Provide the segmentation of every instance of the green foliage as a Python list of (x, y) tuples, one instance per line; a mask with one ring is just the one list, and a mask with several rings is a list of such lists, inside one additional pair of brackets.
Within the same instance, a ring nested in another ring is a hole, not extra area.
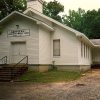
[(84, 16), (84, 28), (83, 32), (90, 38), (95, 38), (96, 39), (100, 38), (100, 8), (98, 11), (94, 10), (90, 11), (87, 11)]
[(85, 11), (80, 8), (77, 10), (79, 11), (69, 10), (69, 15), (68, 16), (66, 15), (63, 16), (63, 23), (68, 26), (73, 28), (79, 31), (82, 31), (83, 27), (82, 28), (83, 24), (83, 17), (85, 13)]
[[(60, 16), (60, 13), (63, 12), (64, 12), (64, 6), (60, 3), (57, 1), (56, 0), (52, 1), (48, 2), (50, 3), (44, 2), (43, 11), (44, 14), (60, 22), (81, 32), (88, 36), (89, 38), (93, 38), (100, 39), (100, 9), (97, 10), (99, 11), (94, 10), (90, 11), (90, 10), (86, 12), (83, 9), (79, 8), (78, 11), (73, 10), (69, 10), (69, 15), (63, 15), (63, 17)], [(26, 8), (27, 4), (27, 0), (0, 0), (0, 19), (4, 18), (6, 16), (11, 13), (11, 12), (15, 10), (18, 11), (23, 12)], [(0, 29), (1, 32), (3, 30), (1, 29)]]
[(91, 38), (94, 37), (92, 38), (100, 39), (100, 16), (96, 16), (92, 22), (91, 25), (92, 23), (91, 27), (91, 31), (92, 35), (91, 33)]
[(23, 11), (26, 9), (26, 0), (0, 0), (0, 10), (1, 14), (0, 12), (0, 18), (2, 18), (6, 16), (10, 13), (15, 10), (18, 11), (22, 12)]
[(64, 6), (59, 3), (59, 2), (55, 0), (53, 1), (48, 2), (50, 3), (44, 2), (43, 11), (44, 14), (60, 22), (62, 22), (62, 19), (60, 15), (58, 15), (62, 12), (64, 12)]
[(71, 10), (69, 11), (69, 15), (64, 15), (63, 18), (63, 23), (68, 26), (73, 28), (83, 33), (89, 37), (90, 38), (96, 38), (94, 39), (100, 38), (100, 9), (97, 11), (94, 10), (85, 12), (85, 11), (80, 8), (79, 7), (78, 11)]
[(19, 80), (24, 81), (26, 81), (38, 83), (44, 83), (59, 82), (66, 82), (70, 81), (75, 80), (81, 77), (81, 73), (80, 72), (62, 71), (52, 70), (54, 71), (51, 71), (43, 73), (35, 72), (31, 71), (30, 73), (30, 71), (25, 74), (19, 78)]

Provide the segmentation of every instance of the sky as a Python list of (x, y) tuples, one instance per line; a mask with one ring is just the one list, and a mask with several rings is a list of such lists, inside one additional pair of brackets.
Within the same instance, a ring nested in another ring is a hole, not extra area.
[[(64, 10), (64, 12), (68, 14), (69, 9), (74, 10), (78, 11), (76, 10), (79, 8), (81, 8), (87, 11), (87, 10), (91, 10), (94, 9), (98, 10), (99, 7), (100, 9), (100, 0), (56, 0), (58, 1), (63, 5), (64, 5), (65, 12)], [(50, 1), (54, 1), (52, 0), (44, 0), (48, 2)]]

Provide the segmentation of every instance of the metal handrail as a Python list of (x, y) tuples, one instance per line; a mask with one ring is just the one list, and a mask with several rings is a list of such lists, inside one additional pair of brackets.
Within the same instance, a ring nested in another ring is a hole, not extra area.
[(25, 57), (21, 60), (15, 65), (12, 67), (15, 67), (20, 64), (23, 60), (27, 59), (26, 63), (24, 64), (27, 65), (28, 65), (28, 56)]
[[(10, 71), (11, 69), (11, 79), (14, 79), (15, 75), (13, 74), (15, 73), (14, 70), (19, 64), (22, 64), (20, 63), (26, 59), (26, 63), (22, 66), (25, 67), (23, 66), (28, 65), (28, 56), (27, 56), (25, 57), (12, 67), (11, 67)], [(22, 74), (21, 72), (20, 74)]]
[(4, 56), (4, 57), (0, 59), (0, 60), (2, 63), (3, 64), (7, 64), (7, 56)]

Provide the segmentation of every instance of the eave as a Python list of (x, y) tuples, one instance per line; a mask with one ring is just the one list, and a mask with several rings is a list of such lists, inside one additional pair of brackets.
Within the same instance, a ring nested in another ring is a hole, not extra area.
[(4, 18), (0, 21), (0, 25), (1, 25), (9, 21), (10, 18), (11, 20), (14, 16), (18, 17), (16, 16), (21, 16), (28, 19), (33, 21), (37, 23), (39, 25), (44, 27), (48, 30), (50, 31), (54, 31), (54, 29), (48, 25), (38, 20), (28, 16), (22, 13), (15, 11), (13, 12)]

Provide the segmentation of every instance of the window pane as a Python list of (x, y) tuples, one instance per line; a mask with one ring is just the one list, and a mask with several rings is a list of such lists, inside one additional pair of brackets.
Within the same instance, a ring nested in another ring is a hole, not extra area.
[(84, 59), (85, 57), (85, 42), (84, 44)]
[(81, 57), (83, 57), (83, 42), (81, 40)]
[(60, 56), (60, 40), (59, 39), (57, 40), (53, 40), (53, 56)]

